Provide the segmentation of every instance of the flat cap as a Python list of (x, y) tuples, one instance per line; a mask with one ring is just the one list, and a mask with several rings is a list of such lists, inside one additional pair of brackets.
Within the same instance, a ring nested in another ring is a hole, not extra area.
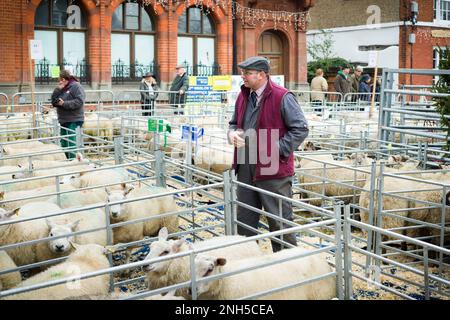
[(175, 69), (186, 68), (186, 64), (182, 63), (180, 64), (178, 64)]
[(254, 56), (256, 57), (251, 57), (247, 59), (239, 64), (238, 65), (239, 68), (243, 69), (254, 70), (263, 71), (267, 73), (269, 72), (270, 68), (269, 62), (266, 58), (259, 56)]

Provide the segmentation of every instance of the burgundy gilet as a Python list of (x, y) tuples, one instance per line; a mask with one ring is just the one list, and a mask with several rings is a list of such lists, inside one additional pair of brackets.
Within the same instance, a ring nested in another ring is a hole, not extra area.
[[(263, 180), (283, 178), (294, 175), (294, 157), (292, 152), (287, 158), (280, 155), (279, 150), (278, 143), (272, 147), (278, 154), (278, 168), (276, 163), (272, 163), (277, 159), (275, 156), (272, 160), (271, 153), (271, 132), (274, 131), (274, 137), (278, 136), (278, 140), (282, 138), (288, 130), (285, 125), (281, 115), (281, 111), (282, 101), (288, 90), (274, 83), (269, 79), (267, 85), (262, 95), (256, 128), (257, 134), (257, 159), (255, 176), (254, 180)], [(246, 110), (248, 98), (250, 94), (250, 89), (242, 85), (241, 90), (236, 102), (237, 122), (238, 128), (243, 129), (243, 118)], [(237, 163), (237, 147), (234, 151), (233, 169), (236, 169)], [(260, 137), (267, 134), (266, 143), (260, 143)], [(275, 168), (269, 170), (268, 167)], [(276, 132), (278, 129), (278, 135)]]

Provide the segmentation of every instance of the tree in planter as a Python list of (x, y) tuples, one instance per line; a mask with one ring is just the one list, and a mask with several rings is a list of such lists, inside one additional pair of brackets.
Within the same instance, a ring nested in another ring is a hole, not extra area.
[[(445, 150), (450, 151), (450, 142), (447, 140), (450, 136), (450, 119), (446, 118), (446, 116), (450, 116), (450, 96), (445, 97), (434, 97), (433, 99), (436, 103), (436, 108), (437, 112), (441, 114), (441, 122), (440, 120), (441, 127), (445, 128), (447, 132), (447, 139), (445, 147)], [(450, 75), (446, 74), (447, 75), (440, 75), (439, 79), (433, 87), (433, 92), (446, 94), (450, 94)], [(450, 70), (450, 46), (443, 49), (439, 47), (438, 49), (439, 59), (439, 64), (438, 68), (441, 70)]]
[(325, 74), (332, 69), (336, 69), (343, 64), (347, 64), (349, 62), (342, 58), (336, 57), (336, 56), (333, 50), (334, 42), (331, 31), (321, 30), (320, 38), (317, 42), (315, 37), (314, 39), (308, 42), (307, 52), (311, 57), (313, 61), (308, 62), (308, 74), (307, 72), (308, 82), (310, 82), (315, 77), (315, 73), (316, 69), (321, 68)]

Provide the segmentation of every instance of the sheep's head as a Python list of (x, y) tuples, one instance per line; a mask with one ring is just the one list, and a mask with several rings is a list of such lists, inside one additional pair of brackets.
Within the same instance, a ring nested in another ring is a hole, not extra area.
[[(10, 175), (12, 176), (7, 178), (16, 179), (22, 179), (27, 178), (32, 176), (32, 173), (24, 168), (23, 166), (19, 164), (17, 167), (17, 171)], [(31, 166), (32, 170), (34, 168), (32, 164)]]
[[(150, 251), (144, 260), (149, 260), (180, 252), (182, 246), (184, 242), (184, 239), (174, 240), (167, 240), (168, 236), (168, 231), (166, 227), (160, 229), (158, 236), (158, 240), (153, 242), (150, 246)], [(145, 270), (149, 272), (154, 272), (161, 273), (166, 271), (172, 261), (173, 260), (168, 260), (159, 262), (153, 263), (146, 266)]]
[[(2, 208), (0, 208), (0, 222), (6, 221), (10, 219), (13, 215), (18, 214), (19, 208), (12, 210), (8, 211)], [(3, 192), (0, 193), (3, 194)]]
[[(195, 267), (197, 279), (199, 279), (213, 275), (221, 272), (221, 266), (224, 266), (227, 262), (225, 258), (219, 258), (211, 256), (207, 254), (198, 254), (195, 259)], [(215, 281), (210, 281), (206, 282), (202, 282), (197, 285), (197, 294), (200, 295), (209, 291), (213, 285)], [(189, 294), (191, 291), (189, 288)]]
[[(107, 200), (106, 198), (107, 203), (125, 200), (130, 191), (134, 189), (133, 185), (128, 185), (124, 183), (121, 184), (121, 189), (111, 189), (107, 187), (106, 186), (105, 190), (107, 194)], [(113, 219), (119, 219), (123, 214), (123, 204), (115, 204), (110, 206), (110, 217)]]
[(352, 163), (354, 163), (359, 166), (366, 165), (370, 164), (369, 163), (369, 161), (366, 155), (367, 154), (360, 154), (354, 153), (347, 157), (352, 160)]
[[(49, 237), (58, 237), (69, 234), (75, 231), (80, 221), (80, 220), (67, 224), (58, 224), (51, 221), (48, 218), (46, 221), (49, 228)], [(49, 241), (49, 247), (52, 252), (56, 254), (63, 254), (69, 252), (72, 248), (71, 242), (73, 241), (73, 236), (69, 236), (67, 237), (63, 237), (52, 240)]]
[(83, 186), (81, 177), (84, 173), (85, 172), (81, 172), (77, 174), (76, 174), (61, 176), (60, 179), (60, 184), (69, 184), (76, 188), (82, 188)]

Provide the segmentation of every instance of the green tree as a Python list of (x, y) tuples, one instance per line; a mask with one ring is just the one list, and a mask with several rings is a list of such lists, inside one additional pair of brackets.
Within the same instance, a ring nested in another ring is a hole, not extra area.
[(334, 42), (331, 31), (320, 30), (321, 34), (308, 42), (307, 51), (313, 61), (308, 62), (308, 72), (307, 77), (309, 83), (314, 78), (316, 69), (321, 68), (325, 74), (331, 70), (336, 69), (343, 64), (349, 63), (348, 61), (342, 58), (336, 56), (333, 50)]

